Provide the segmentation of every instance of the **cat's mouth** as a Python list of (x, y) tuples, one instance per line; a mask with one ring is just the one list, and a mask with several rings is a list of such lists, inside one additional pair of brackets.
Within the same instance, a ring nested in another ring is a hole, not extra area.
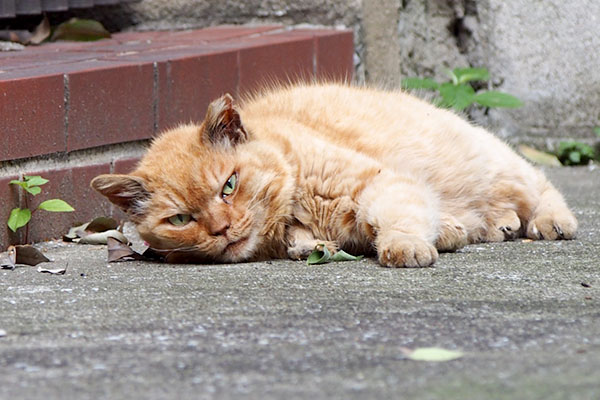
[(231, 242), (224, 248), (223, 253), (228, 253), (234, 255), (238, 255), (245, 247), (249, 240), (250, 236), (248, 236)]

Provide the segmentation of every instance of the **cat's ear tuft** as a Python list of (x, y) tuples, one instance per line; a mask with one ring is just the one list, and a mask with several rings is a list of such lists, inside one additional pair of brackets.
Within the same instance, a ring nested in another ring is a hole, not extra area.
[(203, 135), (211, 144), (223, 144), (229, 146), (234, 146), (248, 140), (248, 135), (243, 125), (240, 117), (231, 95), (227, 94), (214, 101), (209, 105), (205, 119)]
[(107, 197), (109, 201), (118, 206), (125, 211), (135, 216), (140, 216), (144, 214), (146, 204), (150, 197), (150, 195), (145, 186), (145, 182), (142, 178), (129, 175), (107, 174), (96, 176), (90, 183), (91, 187)]

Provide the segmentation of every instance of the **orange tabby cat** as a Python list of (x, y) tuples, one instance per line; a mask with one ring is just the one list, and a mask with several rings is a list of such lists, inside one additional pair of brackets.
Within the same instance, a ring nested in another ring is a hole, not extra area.
[(136, 170), (129, 175), (102, 175), (93, 179), (92, 186), (130, 214), (142, 237), (153, 247), (187, 249), (203, 261), (230, 262), (287, 257), (295, 259), (306, 257), (318, 243), (325, 243), (331, 251), (342, 249), (352, 253), (376, 253), (380, 264), (391, 267), (429, 266), (437, 260), (439, 251), (452, 251), (470, 243), (498, 241), (524, 236), (533, 239), (569, 239), (574, 237), (578, 223), (558, 191), (536, 170), (490, 133), (472, 125), (450, 111), (439, 109), (406, 93), (331, 84), (293, 86), (270, 90), (237, 106), (228, 94), (210, 104), (203, 124), (179, 126), (156, 139)]

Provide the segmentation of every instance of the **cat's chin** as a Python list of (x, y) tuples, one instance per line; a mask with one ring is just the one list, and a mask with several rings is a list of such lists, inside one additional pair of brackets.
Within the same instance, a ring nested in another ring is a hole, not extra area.
[(249, 235), (249, 236), (233, 241), (227, 244), (219, 258), (219, 261), (228, 262), (237, 262), (244, 261), (248, 259), (253, 255), (257, 240), (255, 235)]

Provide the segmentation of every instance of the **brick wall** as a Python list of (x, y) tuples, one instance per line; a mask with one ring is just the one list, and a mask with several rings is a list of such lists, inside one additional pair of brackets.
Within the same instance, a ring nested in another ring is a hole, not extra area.
[(113, 38), (91, 43), (62, 42), (27, 48), (21, 52), (0, 53), (0, 224), (0, 248), (23, 241), (23, 232), (11, 233), (5, 223), (12, 208), (25, 206), (23, 197), (9, 181), (25, 175), (41, 175), (50, 180), (40, 195), (32, 199), (30, 209), (45, 198), (58, 197), (65, 199), (77, 209), (75, 213), (35, 215), (30, 223), (29, 240), (37, 241), (60, 236), (71, 224), (97, 216), (113, 214), (115, 210), (89, 187), (89, 180), (101, 173), (129, 171), (142, 153), (146, 141), (163, 130), (183, 122), (202, 120), (209, 101), (228, 91), (235, 96), (259, 87), (266, 80), (285, 80), (299, 78), (350, 78), (353, 70), (353, 39), (351, 31), (319, 29), (284, 29), (279, 26), (222, 26), (192, 31), (168, 32), (137, 32), (114, 34)]

